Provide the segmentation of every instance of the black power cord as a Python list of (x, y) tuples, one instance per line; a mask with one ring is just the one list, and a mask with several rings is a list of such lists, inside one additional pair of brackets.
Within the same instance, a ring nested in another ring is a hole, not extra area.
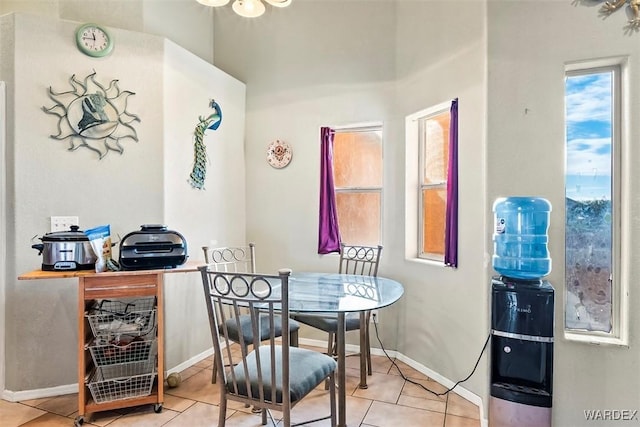
[(450, 388), (443, 392), (439, 393), (431, 390), (427, 387), (420, 383), (412, 380), (405, 376), (400, 369), (395, 360), (390, 357), (383, 345), (379, 336), (378, 329), (377, 321), (375, 313), (373, 317), (373, 322), (377, 340), (379, 344), (386, 357), (391, 361), (392, 365), (395, 366), (398, 371), (403, 379), (408, 382), (416, 385), (420, 387), (426, 391), (436, 396), (442, 396), (447, 394), (454, 390), (456, 386), (468, 380), (475, 372), (483, 354), (491, 338), (491, 334), (489, 334), (476, 361), (472, 371), (467, 377), (463, 379), (458, 381)]

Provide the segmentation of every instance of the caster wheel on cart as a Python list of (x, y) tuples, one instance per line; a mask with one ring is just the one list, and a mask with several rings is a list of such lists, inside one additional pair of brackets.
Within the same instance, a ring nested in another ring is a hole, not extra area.
[(155, 414), (156, 413), (161, 413), (163, 408), (162, 404), (156, 404), (154, 407)]
[(79, 427), (79, 426), (83, 425), (84, 421), (84, 417), (77, 417), (74, 422), (74, 427)]

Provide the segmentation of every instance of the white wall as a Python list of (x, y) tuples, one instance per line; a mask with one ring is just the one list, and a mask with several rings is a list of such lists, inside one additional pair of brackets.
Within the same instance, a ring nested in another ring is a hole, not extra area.
[[(388, 226), (400, 238), (392, 244), (396, 254), (390, 273), (402, 278), (405, 288), (402, 345), (398, 348), (403, 354), (422, 363), (446, 378), (455, 381), (465, 378), (471, 371), (489, 334), (489, 301), (490, 287), (484, 224), (488, 215), (485, 197), (486, 107), (486, 40), (485, 3), (476, 1), (451, 2), (447, 1), (397, 2), (397, 48), (396, 52), (397, 92), (395, 108), (399, 120), (393, 120), (396, 140), (404, 141), (404, 116), (458, 97), (459, 148), (458, 163), (459, 185), (458, 268), (454, 270), (431, 264), (401, 260), (406, 242), (402, 217)], [(475, 374), (462, 386), (484, 397), (488, 386), (488, 357), (486, 353)], [(402, 179), (394, 188), (392, 206), (403, 206), (406, 197), (404, 183)], [(404, 172), (404, 146), (393, 144), (399, 155), (391, 170)], [(407, 153), (407, 159), (416, 161), (417, 153)]]
[[(550, 247), (554, 268), (549, 278), (556, 287), (556, 339), (553, 423), (558, 426), (584, 425), (584, 409), (637, 409), (640, 391), (637, 313), (631, 310), (630, 348), (592, 346), (567, 342), (562, 338), (563, 300), (563, 149), (563, 70), (565, 61), (629, 54), (631, 69), (631, 118), (638, 115), (638, 33), (625, 34), (626, 9), (604, 20), (597, 15), (601, 2), (575, 4), (569, 1), (409, 1), (387, 2), (308, 0), (250, 22), (222, 12), (215, 14), (215, 65), (247, 83), (246, 182), (246, 239), (258, 243), (259, 269), (275, 269), (285, 265), (298, 270), (335, 270), (336, 257), (316, 255), (319, 126), (381, 120), (385, 126), (385, 253), (380, 273), (403, 281), (407, 294), (400, 303), (380, 314), (387, 327), (382, 336), (411, 358), (453, 380), (465, 376), (475, 360), (489, 327), (489, 287), (492, 222), (491, 203), (499, 196), (527, 193), (545, 196), (554, 204), (550, 230)], [(453, 271), (408, 263), (403, 259), (404, 115), (454, 97), (460, 97), (461, 191), (461, 242), (460, 269)], [(275, 138), (287, 140), (294, 148), (294, 160), (288, 167), (277, 172), (264, 161), (266, 145)], [(46, 212), (28, 233), (23, 225), (19, 237), (14, 236), (13, 214), (7, 223), (7, 238), (20, 244), (24, 267), (32, 267), (35, 256), (25, 241), (45, 227)], [(73, 285), (41, 283), (31, 293), (59, 304), (57, 294), (71, 295)], [(486, 355), (475, 375), (465, 387), (488, 399), (488, 374)], [(639, 201), (635, 196), (630, 199), (630, 242), (637, 242)], [(74, 310), (62, 307), (50, 317), (74, 329)], [(11, 53), (2, 49), (1, 78), (12, 77)], [(36, 13), (59, 14), (58, 2), (51, 0), (33, 8)], [(11, 42), (11, 24), (2, 20), (2, 47)], [(45, 340), (43, 344), (58, 350), (76, 339), (62, 335), (60, 345)], [(637, 172), (632, 167), (628, 193), (636, 194)], [(47, 384), (59, 384), (63, 380), (43, 372)], [(631, 264), (639, 265), (637, 248), (631, 245)], [(214, 147), (220, 140), (219, 129), (208, 136)], [(640, 303), (631, 283), (630, 307)], [(631, 142), (638, 139), (638, 127), (631, 121)], [(194, 99), (193, 112), (204, 113), (205, 106)], [(632, 164), (637, 155), (632, 144), (627, 161)], [(640, 277), (637, 265), (630, 270), (630, 278)], [(182, 132), (190, 131), (195, 122), (191, 118)], [(181, 43), (202, 43), (185, 36)], [(7, 277), (13, 278), (19, 270), (13, 266)], [(14, 91), (8, 86), (8, 98), (12, 103)], [(179, 302), (188, 308), (190, 295)], [(15, 292), (15, 284), (8, 284), (8, 294)], [(39, 144), (53, 144), (44, 136)], [(7, 190), (11, 198), (15, 191), (12, 185)], [(56, 323), (54, 330), (68, 330)], [(15, 130), (7, 129), (8, 141)], [(27, 357), (30, 369), (35, 361)], [(34, 100), (43, 98), (40, 90)]]
[[(290, 7), (249, 25), (234, 16), (215, 16), (215, 65), (247, 82), (247, 239), (257, 242), (259, 269), (266, 270), (287, 266), (297, 270), (336, 271), (338, 257), (317, 255), (319, 167), (319, 127), (366, 122), (383, 122), (384, 162), (383, 254), (379, 274), (399, 280), (406, 287), (403, 300), (381, 312), (381, 337), (385, 348), (395, 349), (454, 382), (465, 377), (471, 370), (488, 334), (489, 273), (486, 268), (484, 179), (486, 54), (485, 47), (485, 6), (483, 2), (411, 1), (297, 1)], [(404, 116), (455, 97), (460, 97), (460, 269), (454, 270), (404, 260), (404, 237), (405, 163)], [(293, 146), (293, 160), (285, 169), (275, 170), (265, 162), (266, 145), (273, 139), (284, 139)], [(488, 369), (484, 362), (465, 387), (480, 396), (487, 395)], [(304, 337), (320, 337), (305, 329)], [(372, 345), (379, 348), (374, 336)]]
[[(76, 315), (77, 283), (73, 280), (18, 282), (15, 278), (20, 274), (39, 267), (42, 260), (30, 246), (33, 235), (41, 235), (49, 230), (48, 218), (53, 215), (78, 215), (82, 229), (101, 224), (111, 224), (112, 234), (121, 236), (145, 223), (163, 222), (162, 127), (155, 125), (162, 122), (162, 65), (163, 43), (161, 38), (113, 29), (117, 44), (111, 57), (94, 60), (80, 53), (74, 43), (73, 35), (77, 24), (29, 15), (15, 14), (15, 79), (10, 83), (14, 98), (11, 108), (14, 112), (13, 139), (7, 141), (10, 154), (8, 158), (14, 169), (9, 179), (9, 227), (6, 296), (7, 309), (6, 342), (6, 386), (10, 390), (24, 390), (71, 383), (76, 375), (74, 348), (77, 338)], [(135, 125), (140, 142), (123, 141), (124, 155), (111, 153), (99, 161), (93, 152), (82, 148), (74, 152), (67, 151), (68, 141), (55, 141), (48, 136), (56, 131), (57, 118), (44, 113), (41, 108), (54, 103), (47, 95), (48, 86), (59, 92), (71, 90), (69, 79), (73, 73), (81, 80), (95, 69), (98, 80), (106, 85), (113, 79), (118, 79), (120, 88), (136, 92), (128, 101), (128, 111), (141, 117), (142, 123)], [(39, 347), (56, 356), (44, 362), (39, 354)]]
[[(213, 241), (241, 243), (245, 241), (245, 173), (244, 148), (245, 85), (170, 41), (165, 41), (164, 79), (164, 205), (165, 221), (184, 235), (189, 244), (190, 258), (205, 262), (201, 246), (208, 245)], [(167, 310), (165, 320), (166, 358), (168, 368), (174, 367), (212, 348), (212, 342), (199, 274), (165, 274), (165, 293)], [(222, 121), (218, 129), (205, 131), (204, 141), (208, 157), (207, 172), (204, 190), (193, 189), (187, 182), (193, 163), (194, 130), (201, 116), (205, 117), (215, 111), (209, 107), (209, 99), (215, 99), (222, 108)]]
[[(28, 14), (2, 16), (2, 29), (12, 29), (12, 43), (2, 43), (2, 58), (14, 59), (15, 74), (0, 75), (0, 80), (7, 78), (10, 93), (7, 147), (7, 266), (5, 280), (6, 329), (5, 334), (6, 390), (10, 392), (43, 389), (77, 382), (77, 282), (71, 279), (57, 280), (17, 281), (18, 274), (39, 268), (42, 260), (30, 246), (32, 236), (47, 233), (51, 215), (79, 215), (81, 228), (109, 223), (113, 236), (123, 236), (146, 223), (164, 223), (186, 235), (192, 260), (202, 259), (200, 246), (214, 235), (244, 240), (244, 217), (236, 212), (244, 212), (244, 85), (199, 58), (161, 37), (109, 27), (117, 43), (112, 54), (105, 58), (94, 59), (80, 53), (75, 45), (74, 33), (79, 23)], [(106, 85), (117, 78), (120, 89), (135, 92), (128, 98), (127, 111), (140, 116), (141, 122), (134, 124), (139, 141), (123, 140), (123, 155), (111, 152), (101, 160), (90, 150), (67, 151), (68, 142), (52, 140), (49, 135), (56, 132), (57, 118), (43, 112), (42, 107), (54, 104), (47, 94), (48, 86), (59, 92), (71, 90), (69, 79), (73, 73), (81, 80), (95, 69), (99, 83)], [(166, 282), (166, 320), (171, 322), (167, 335), (183, 338), (181, 346), (172, 346), (166, 360), (168, 369), (211, 347), (210, 336), (195, 327), (205, 315), (198, 274), (177, 274)], [(212, 164), (207, 179), (207, 191), (196, 191), (187, 182), (193, 159), (193, 131), (200, 115), (208, 112), (209, 97), (217, 97), (226, 115), (219, 130), (225, 140), (217, 141), (209, 134), (205, 138)], [(235, 202), (220, 205), (215, 202), (228, 198)], [(219, 182), (228, 180), (231, 185), (217, 186)]]
[[(256, 243), (257, 266), (260, 271), (275, 271), (286, 266), (299, 271), (336, 271), (338, 259), (336, 255), (321, 256), (317, 254), (319, 159), (319, 127), (386, 120), (393, 105), (395, 64), (389, 54), (394, 48), (394, 6), (388, 2), (296, 2), (286, 9), (274, 10), (266, 18), (249, 22), (232, 14), (221, 14), (215, 16), (214, 35), (215, 65), (246, 82), (251, 82), (247, 87), (246, 177), (247, 181), (247, 239)], [(276, 139), (287, 141), (293, 148), (293, 160), (287, 167), (279, 170), (272, 168), (266, 161), (266, 150), (269, 143)], [(385, 275), (388, 260), (385, 247), (380, 274)], [(384, 181), (391, 182), (394, 174), (387, 174)], [(386, 342), (393, 349), (396, 343)]]
[[(139, 28), (138, 31), (165, 37), (209, 63), (213, 63), (213, 18), (214, 10), (191, 0), (142, 0), (143, 28)], [(120, 0), (128, 10), (132, 2), (128, 0)], [(92, 0), (101, 3), (111, 4), (115, 0)], [(122, 13), (116, 16), (115, 26), (121, 22)], [(86, 8), (86, 0), (80, 0)]]
[[(0, 167), (2, 168), (0, 181), (0, 218), (1, 224), (0, 250), (3, 254), (0, 258), (0, 278), (4, 279), (6, 275), (6, 260), (8, 231), (6, 214), (8, 201), (7, 192), (7, 178), (10, 172), (10, 164), (7, 160), (7, 152), (6, 139), (13, 137), (12, 129), (7, 126), (7, 121), (12, 120), (13, 115), (11, 109), (7, 109), (7, 105), (11, 105), (12, 99), (12, 93), (7, 91), (6, 81), (13, 80), (13, 54), (7, 54), (13, 50), (9, 48), (13, 43), (13, 20), (0, 19), (0, 55), (2, 59), (0, 63), (0, 73), (2, 82), (3, 102), (2, 111), (2, 142)], [(6, 309), (5, 305), (6, 297), (6, 291), (5, 286), (0, 286), (0, 362), (1, 366), (0, 371), (0, 390), (5, 390), (5, 378), (6, 366), (5, 362), (6, 346)]]
[[(489, 56), (488, 111), (487, 201), (500, 196), (519, 194), (535, 194), (549, 199), (554, 207), (551, 214), (549, 247), (554, 267), (548, 278), (556, 289), (556, 320), (553, 421), (556, 426), (586, 425), (583, 410), (602, 409), (639, 409), (640, 382), (639, 313), (635, 308), (640, 304), (636, 278), (640, 277), (640, 251), (637, 243), (640, 236), (638, 185), (640, 174), (634, 163), (640, 154), (637, 143), (640, 133), (636, 118), (640, 113), (640, 94), (637, 83), (640, 64), (639, 32), (625, 32), (629, 11), (626, 7), (605, 19), (599, 16), (600, 1), (580, 3), (548, 1), (490, 1), (488, 9), (488, 52)], [(630, 121), (624, 122), (630, 129), (623, 158), (629, 177), (623, 184), (625, 193), (630, 196), (628, 208), (629, 224), (623, 236), (629, 240), (630, 335), (628, 347), (600, 346), (570, 342), (563, 338), (564, 310), (564, 143), (564, 63), (571, 61), (619, 56), (628, 56), (630, 75), (628, 90)], [(592, 426), (626, 425), (629, 421), (589, 421)]]
[[(6, 82), (0, 81), (0, 166), (3, 170), (0, 173), (0, 277), (5, 277), (6, 259), (6, 199), (5, 195), (6, 189), (6, 167), (5, 150), (6, 144), (5, 140), (6, 132)], [(5, 354), (5, 290), (4, 286), (0, 286), (0, 354)], [(5, 369), (4, 358), (1, 358), (0, 363), (0, 390), (4, 390)]]
[[(362, 19), (360, 2), (339, 3), (338, 10), (317, 2), (298, 2), (288, 8), (274, 11), (267, 19), (248, 22), (236, 16), (219, 14), (215, 22), (215, 36), (216, 66), (244, 81), (252, 82), (247, 88), (247, 133), (246, 137), (247, 177), (247, 238), (257, 243), (259, 269), (285, 267), (333, 270), (337, 267), (337, 258), (317, 256), (317, 220), (319, 165), (319, 127), (326, 125), (336, 126), (365, 121), (383, 121), (393, 101), (394, 65), (386, 53), (393, 50), (394, 8), (387, 2), (371, 3), (366, 20)], [(276, 138), (291, 143), (294, 158), (287, 168), (276, 170), (266, 163), (266, 148)], [(361, 35), (347, 38), (347, 29)]]
[(12, 12), (20, 12), (60, 18), (80, 23), (93, 22), (101, 25), (162, 36), (170, 39), (189, 51), (210, 63), (213, 59), (213, 9), (202, 5), (193, 0), (1, 0), (0, 5), (0, 15)]

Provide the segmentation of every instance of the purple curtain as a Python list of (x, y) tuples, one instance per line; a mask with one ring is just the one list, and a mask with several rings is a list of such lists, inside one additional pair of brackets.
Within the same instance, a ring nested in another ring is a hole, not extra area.
[(333, 144), (335, 132), (333, 129), (326, 127), (321, 127), (321, 168), (320, 191), (319, 222), (319, 231), (318, 254), (326, 254), (340, 251), (340, 235), (338, 225), (337, 209), (335, 196), (333, 174)]
[(457, 98), (452, 101), (450, 112), (449, 154), (447, 182), (446, 218), (445, 233), (445, 249), (444, 262), (446, 266), (457, 268), (458, 262), (458, 197), (458, 100)]

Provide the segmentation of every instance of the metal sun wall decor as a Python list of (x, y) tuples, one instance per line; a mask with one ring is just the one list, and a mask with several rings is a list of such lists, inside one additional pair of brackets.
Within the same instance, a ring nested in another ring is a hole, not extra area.
[(189, 182), (193, 188), (204, 190), (204, 184), (206, 176), (207, 157), (206, 150), (204, 143), (204, 134), (207, 129), (217, 130), (221, 123), (222, 119), (222, 112), (220, 106), (212, 99), (208, 105), (216, 111), (207, 117), (199, 116), (199, 122), (196, 126), (194, 132), (195, 139), (194, 148), (194, 162), (192, 171), (190, 175)]
[[(609, 1), (604, 1), (604, 3), (599, 10), (599, 15), (604, 18), (608, 17), (614, 12), (621, 9), (626, 5), (628, 5), (627, 12), (629, 19), (626, 26), (624, 27), (627, 33), (636, 32), (640, 31), (640, 0), (611, 0)], [(582, 3), (587, 4), (602, 3), (602, 0), (573, 0), (574, 4)]]
[(129, 91), (121, 91), (117, 85), (118, 80), (112, 80), (106, 88), (96, 80), (96, 71), (81, 80), (77, 79), (74, 73), (69, 80), (72, 89), (64, 92), (55, 92), (50, 86), (48, 92), (49, 96), (54, 103), (52, 107), (42, 107), (44, 112), (58, 117), (57, 129), (58, 133), (49, 136), (56, 140), (69, 140), (70, 146), (67, 150), (74, 151), (81, 147), (94, 151), (101, 159), (111, 151), (123, 154), (124, 148), (121, 144), (121, 140), (130, 139), (138, 142), (137, 133), (133, 126), (133, 122), (141, 122), (139, 117), (127, 111), (127, 98), (136, 93)]

